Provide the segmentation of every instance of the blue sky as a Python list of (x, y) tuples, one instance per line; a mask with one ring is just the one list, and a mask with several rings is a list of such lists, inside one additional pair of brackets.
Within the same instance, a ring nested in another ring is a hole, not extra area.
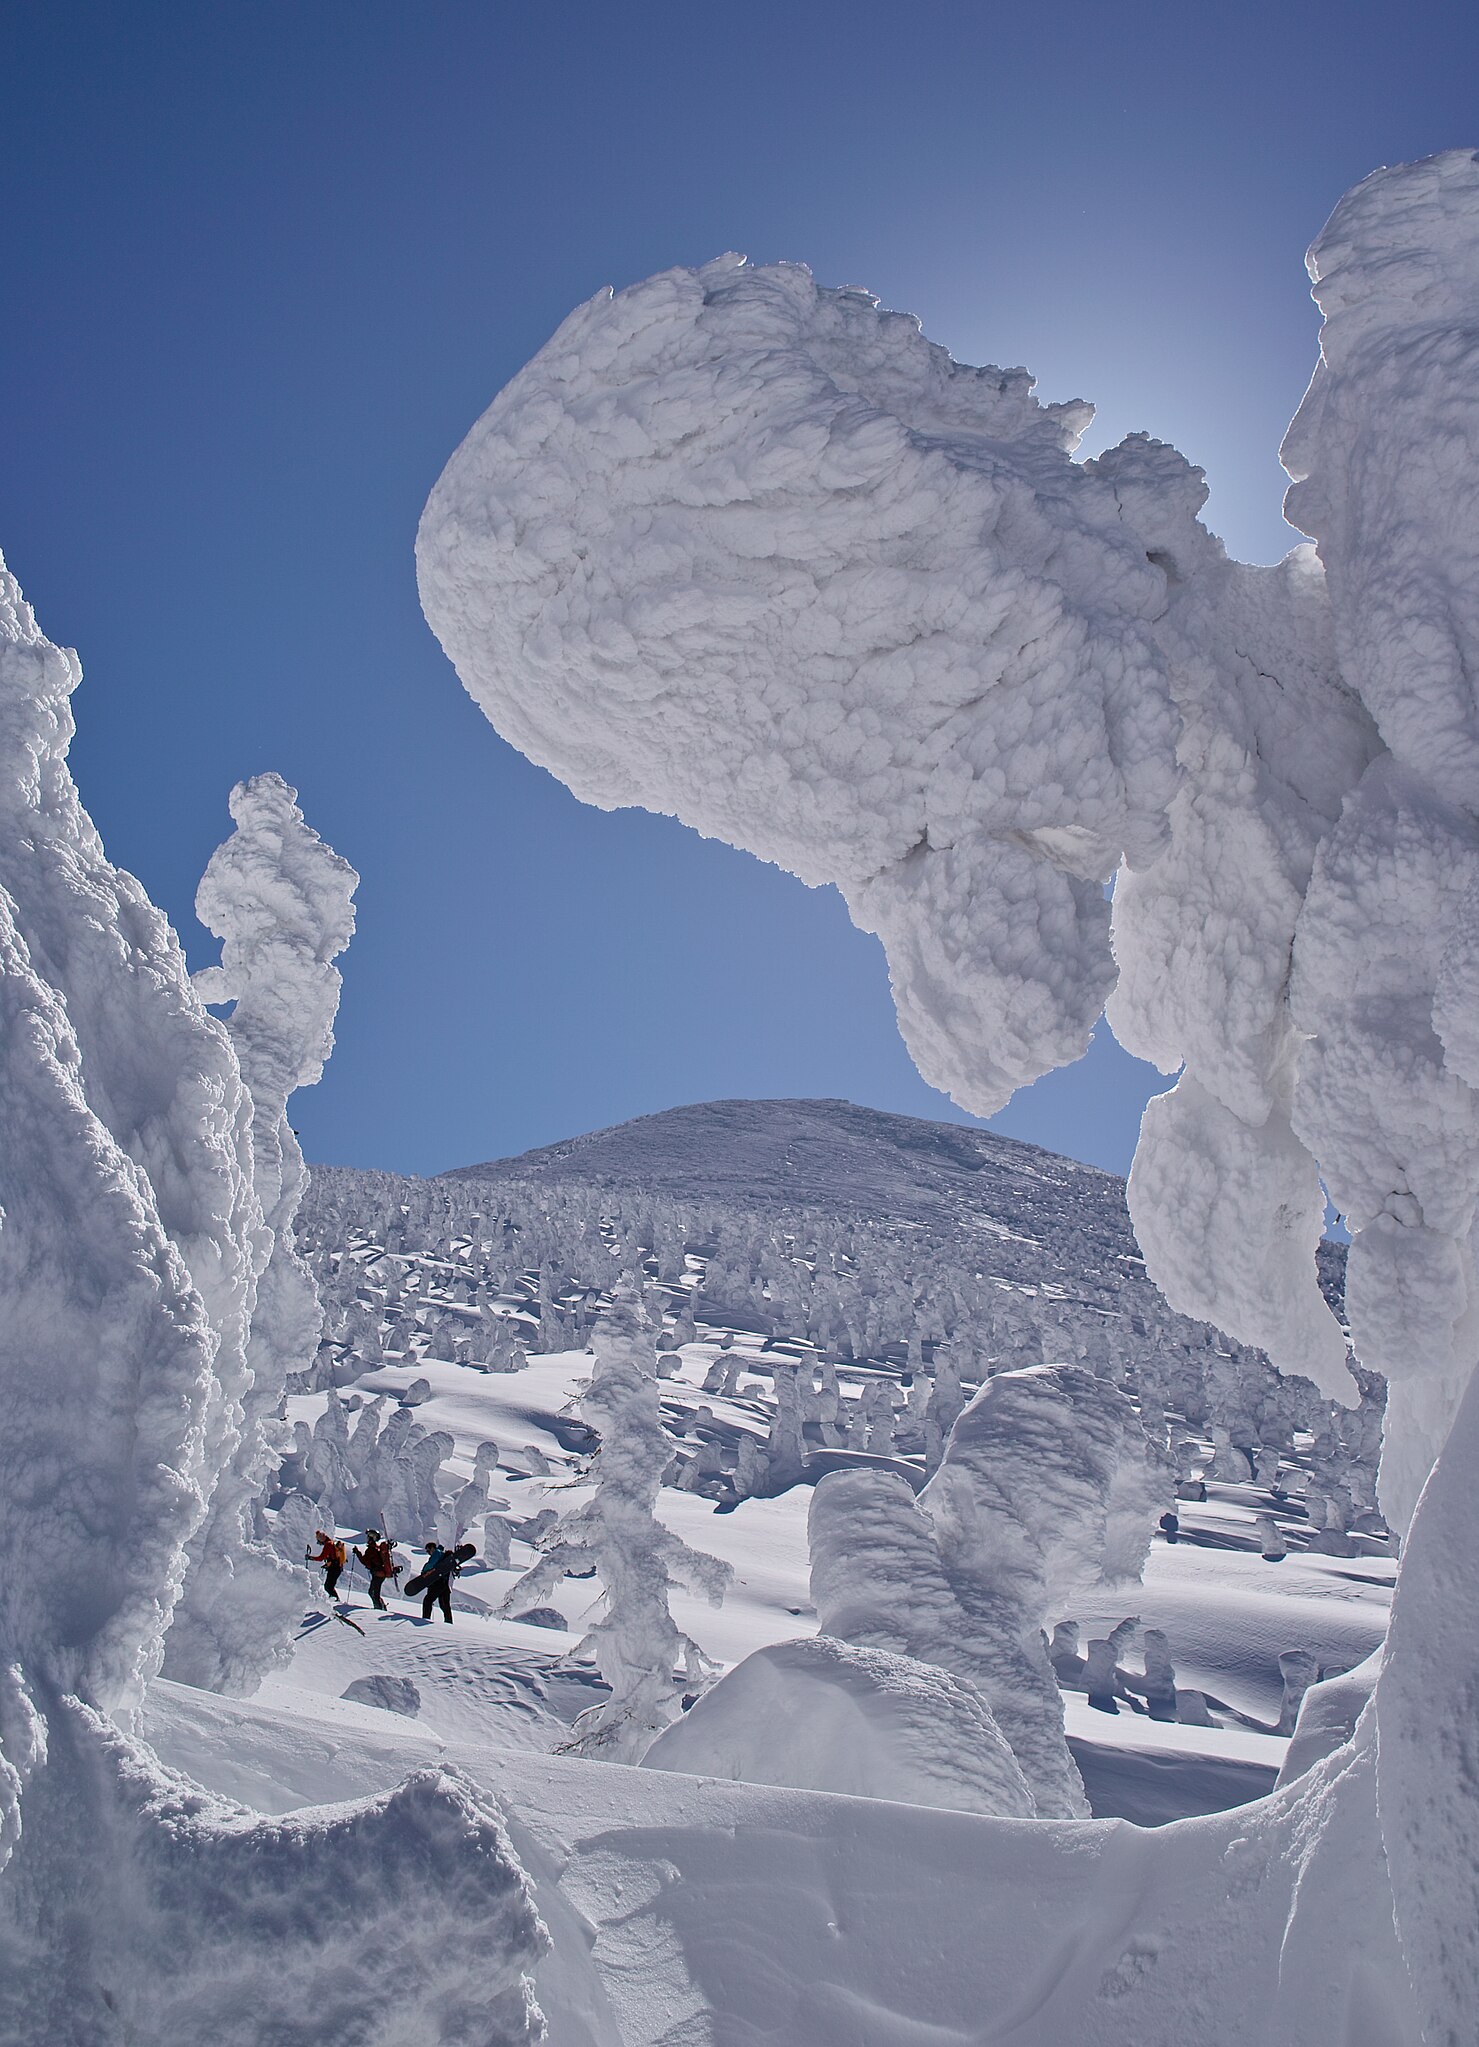
[[(464, 696), (417, 610), (411, 544), (424, 495), (470, 422), (572, 306), (599, 288), (730, 249), (809, 262), (823, 282), (866, 284), (966, 361), (1028, 364), (1044, 397), (1088, 396), (1100, 406), (1088, 451), (1141, 427), (1174, 441), (1210, 474), (1210, 520), (1245, 559), (1273, 560), (1287, 547), (1276, 447), (1314, 363), (1316, 327), (1301, 255), (1344, 188), (1379, 164), (1479, 140), (1479, 14), (1456, 5), (805, 5), (391, 4), (391, 0), (120, 6), (4, 5), (0, 543), (51, 636), (82, 651), (75, 772), (113, 858), (135, 870), (175, 921), (197, 966), (213, 956), (190, 906), (236, 778), (273, 767), (298, 786), (308, 817), (363, 873), (335, 1060), (294, 1109), (310, 1158), (434, 1172), (681, 1102), (727, 1095), (833, 1095), (922, 1115), (955, 1113), (915, 1076), (894, 1029), (880, 948), (851, 929), (839, 901), (659, 818), (589, 812), (502, 743)], [(997, 1127), (1123, 1170), (1152, 1076), (1109, 1045), (1018, 1098)]]

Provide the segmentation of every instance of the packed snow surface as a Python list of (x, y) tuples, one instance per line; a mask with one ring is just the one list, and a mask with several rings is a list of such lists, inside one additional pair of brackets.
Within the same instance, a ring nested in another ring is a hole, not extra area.
[(1037, 1810), (1029, 1785), (978, 1689), (932, 1664), (822, 1636), (758, 1649), (719, 1681), (686, 1715), (661, 1734), (644, 1758), (646, 1766), (698, 1775), (851, 1794), (917, 1805), (1029, 1818)]

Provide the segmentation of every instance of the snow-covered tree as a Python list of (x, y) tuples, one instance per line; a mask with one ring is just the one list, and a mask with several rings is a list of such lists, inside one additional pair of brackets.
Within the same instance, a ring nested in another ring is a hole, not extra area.
[(602, 1613), (575, 1653), (591, 1654), (612, 1696), (580, 1718), (569, 1751), (610, 1760), (636, 1762), (678, 1709), (674, 1671), (696, 1684), (712, 1673), (712, 1665), (670, 1617), (669, 1592), (675, 1579), (719, 1604), (730, 1575), (729, 1566), (689, 1548), (658, 1521), (654, 1507), (672, 1451), (659, 1414), (655, 1348), (633, 1289), (622, 1288), (596, 1333), (596, 1369), (580, 1403), (582, 1415), (601, 1437), (590, 1475), (595, 1487), (590, 1500), (562, 1518), (546, 1539), (542, 1554), (505, 1597), (502, 1610), (509, 1614), (542, 1602), (567, 1571), (596, 1567), (602, 1590)]
[(249, 1690), (284, 1652), (287, 1630), (301, 1601), (301, 1582), (248, 1528), (245, 1520), (272, 1463), (263, 1425), (281, 1398), (288, 1374), (308, 1369), (317, 1351), (322, 1318), (314, 1277), (294, 1244), (294, 1223), (308, 1177), (299, 1143), (287, 1120), (287, 1099), (296, 1088), (317, 1082), (330, 1051), (342, 980), (333, 962), (353, 934), (356, 872), (306, 825), (291, 787), (270, 772), (237, 784), (229, 799), (236, 830), (213, 855), (197, 891), (197, 914), (222, 942), (222, 963), (195, 976), (196, 991), (208, 1004), (233, 1004), (227, 1027), (252, 1104), (251, 1142), (253, 1181), (270, 1247), (257, 1286), (246, 1357), (250, 1378), (241, 1391), (231, 1458), (216, 1480), (205, 1525), (191, 1543), (184, 1591), (166, 1654), (171, 1675), (216, 1689)]
[(917, 1502), (906, 1482), (872, 1470), (832, 1473), (817, 1486), (809, 1516), (813, 1598), (824, 1633), (911, 1656), (969, 1677), (980, 1687), (1045, 1816), (1071, 1816), (1086, 1811), (1081, 1785), (1066, 1746), (1057, 1683), (1043, 1632), (1051, 1614), (1087, 1589), (1136, 1579), (1148, 1543), (1149, 1511), (1169, 1484), (1131, 1406), (1115, 1389), (1075, 1367), (1039, 1367), (992, 1377), (958, 1417), (940, 1468)]
[[(245, 1380), (244, 1339), (266, 1241), (252, 1188), (248, 1099), (228, 1036), (192, 992), (177, 939), (137, 883), (109, 865), (65, 766), (77, 659), (45, 641), (9, 575), (0, 573), (0, 1187), (0, 1855), (12, 1858), (0, 1886), (0, 2036), (15, 2043), (127, 2036), (167, 2042), (226, 2036), (234, 2024), (292, 2030), (330, 1991), (345, 2023), (419, 2032), (429, 2012), (478, 2005), (510, 2044), (541, 2036), (527, 1981), (544, 1941), (526, 1881), (488, 1798), (451, 1773), (421, 1772), (396, 1791), (298, 1820), (263, 1819), (187, 1784), (126, 1731), (159, 1664), (189, 1540), (236, 1445)], [(350, 2014), (333, 1951), (339, 1932), (396, 1929), (393, 1967), (369, 1963)], [(439, 1954), (449, 1899), (494, 1928), (490, 1968), (481, 1951), (467, 1969)]]

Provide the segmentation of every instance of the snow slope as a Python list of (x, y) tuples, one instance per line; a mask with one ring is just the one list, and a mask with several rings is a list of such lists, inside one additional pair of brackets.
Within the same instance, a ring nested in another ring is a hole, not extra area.
[[(1014, 1270), (1023, 1301), (1094, 1290), (1124, 1313), (1155, 1300), (1135, 1265), (1118, 1181), (1027, 1146), (830, 1103), (700, 1105), (428, 1184), (324, 1171), (308, 1201), (316, 1263), (330, 1297), (361, 1303), (364, 1356), (332, 1346), (339, 1398), (415, 1392), (417, 1422), (452, 1439), (441, 1488), (461, 1483), (481, 1441), (500, 1446), (494, 1486), (511, 1533), (509, 1567), (463, 1578), (458, 1597), (493, 1610), (535, 1554), (523, 1531), (590, 1498), (581, 1478), (590, 1443), (571, 1408), (594, 1361), (583, 1351), (517, 1349), (514, 1368), (486, 1371), (443, 1355), (448, 1313), (475, 1318), (481, 1301), (511, 1299), (489, 1247), (529, 1199), (552, 1228), (545, 1262), (575, 1264), (596, 1218), (667, 1189), (696, 1230), (767, 1214), (814, 1237), (887, 1223), (895, 1192), (914, 1188), (913, 1216), (899, 1227), (963, 1281), (979, 1266)], [(1155, 1822), (1256, 1796), (1270, 1788), (1287, 1745), (1277, 1734), (1281, 1653), (1305, 1647), (1329, 1670), (1354, 1666), (1381, 1640), (1393, 1569), (1380, 1535), (1351, 1534), (1343, 1557), (1310, 1547), (1313, 1439), (1298, 1434), (1278, 1464), (1281, 1496), (1256, 1483), (1240, 1452), (1243, 1480), (1211, 1478), (1205, 1502), (1181, 1501), (1182, 1539), (1154, 1544), (1143, 1586), (1112, 1607), (1080, 1594), (1053, 1606), (1048, 1620), (1076, 1619), (1086, 1640), (1133, 1613), (1168, 1636), (1179, 1683), (1216, 1700), (1204, 1728), (1151, 1721), (1124, 1701), (1113, 1717), (1066, 1693), (1068, 1732), (1095, 1810)], [(722, 1668), (815, 1629), (806, 1520), (811, 1484), (735, 1501), (723, 1462), (776, 1425), (777, 1383), (826, 1351), (793, 1327), (776, 1336), (729, 1324), (706, 1292), (713, 1242), (685, 1253), (687, 1286), (657, 1279), (658, 1255), (646, 1259), (648, 1296), (666, 1321), (662, 1414), (678, 1460), (657, 1509), (669, 1529), (734, 1569), (722, 1608), (675, 1590), (674, 1619)], [(590, 1626), (600, 1579), (566, 1578), (547, 1597), (566, 1630), (542, 1632), (468, 1612), (445, 1647), (441, 1628), (374, 1618), (350, 1592), (375, 1654), (346, 1628), (316, 1624), (290, 1675), (338, 1696), (352, 1679), (377, 1670), (418, 1683), (422, 1724), (459, 1738), (475, 1720), (499, 1743), (554, 1747), (592, 1692), (553, 1664)], [(892, 1469), (917, 1489), (924, 1474), (901, 1421), (891, 1453), (808, 1447), (801, 1472)], [(900, 1386), (909, 1366), (902, 1346), (836, 1367), (845, 1422), (872, 1386)], [(1212, 1441), (1184, 1418), (1174, 1432), (1187, 1464), (1214, 1469)], [(1276, 1516), (1291, 1549), (1282, 1564), (1262, 1561), (1257, 1515)], [(689, 1489), (705, 1445), (722, 1449), (721, 1477)], [(304, 1392), (288, 1402), (293, 1420), (315, 1422), (329, 1396)], [(1228, 1366), (1212, 1332), (1199, 1331), (1203, 1370)], [(537, 1291), (526, 1271), (522, 1299), (537, 1312)], [(520, 1345), (541, 1340), (531, 1312)], [(736, 1390), (705, 1390), (718, 1370)]]
[[(1331, 1870), (1326, 1908), (1313, 1914), (1280, 1831), (1295, 1795), (1150, 1835), (1117, 1822), (1027, 1823), (865, 1799), (454, 1745), (434, 1749), (415, 1725), (318, 1700), (234, 1701), (158, 1686), (150, 1729), (163, 1747), (287, 1810), (312, 1786), (323, 1800), (363, 1794), (440, 1755), (499, 1797), (554, 1947), (536, 1971), (536, 1992), (559, 2047), (657, 2047), (660, 2042), (774, 2039), (808, 2047), (927, 2047), (976, 2041), (1055, 2047), (1072, 2038), (1100, 2047), (1194, 2036), (1208, 2047), (1293, 2047), (1312, 2038), (1305, 1986), (1324, 1993), (1318, 2039), (1374, 2047), (1415, 2047), (1394, 1937), (1379, 1930), (1353, 1961), (1344, 1909), (1353, 1871)], [(1302, 1987), (1293, 1995), (1255, 1959), (1282, 1940)], [(1370, 1762), (1347, 1755), (1321, 1767), (1324, 1783)], [(1355, 1871), (1373, 1844), (1345, 1841)]]

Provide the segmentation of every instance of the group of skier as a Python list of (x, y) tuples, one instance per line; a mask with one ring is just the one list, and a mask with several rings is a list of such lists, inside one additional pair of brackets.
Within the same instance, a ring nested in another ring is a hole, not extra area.
[[(426, 1561), (403, 1588), (405, 1597), (422, 1596), (422, 1620), (430, 1620), (434, 1606), (440, 1606), (445, 1623), (453, 1621), (450, 1596), (452, 1582), (476, 1552), (473, 1544), (445, 1545), (436, 1540), (424, 1546)], [(393, 1542), (376, 1528), (366, 1529), (363, 1547), (355, 1547), (353, 1554), (369, 1575), (371, 1605), (382, 1611), (388, 1611), (382, 1592), (386, 1582), (400, 1578), (402, 1567), (395, 1559)], [(335, 1598), (339, 1579), (349, 1560), (346, 1544), (332, 1531), (316, 1530), (315, 1536), (321, 1546), (316, 1554), (309, 1552), (304, 1561), (323, 1567), (323, 1590), (331, 1600)]]

